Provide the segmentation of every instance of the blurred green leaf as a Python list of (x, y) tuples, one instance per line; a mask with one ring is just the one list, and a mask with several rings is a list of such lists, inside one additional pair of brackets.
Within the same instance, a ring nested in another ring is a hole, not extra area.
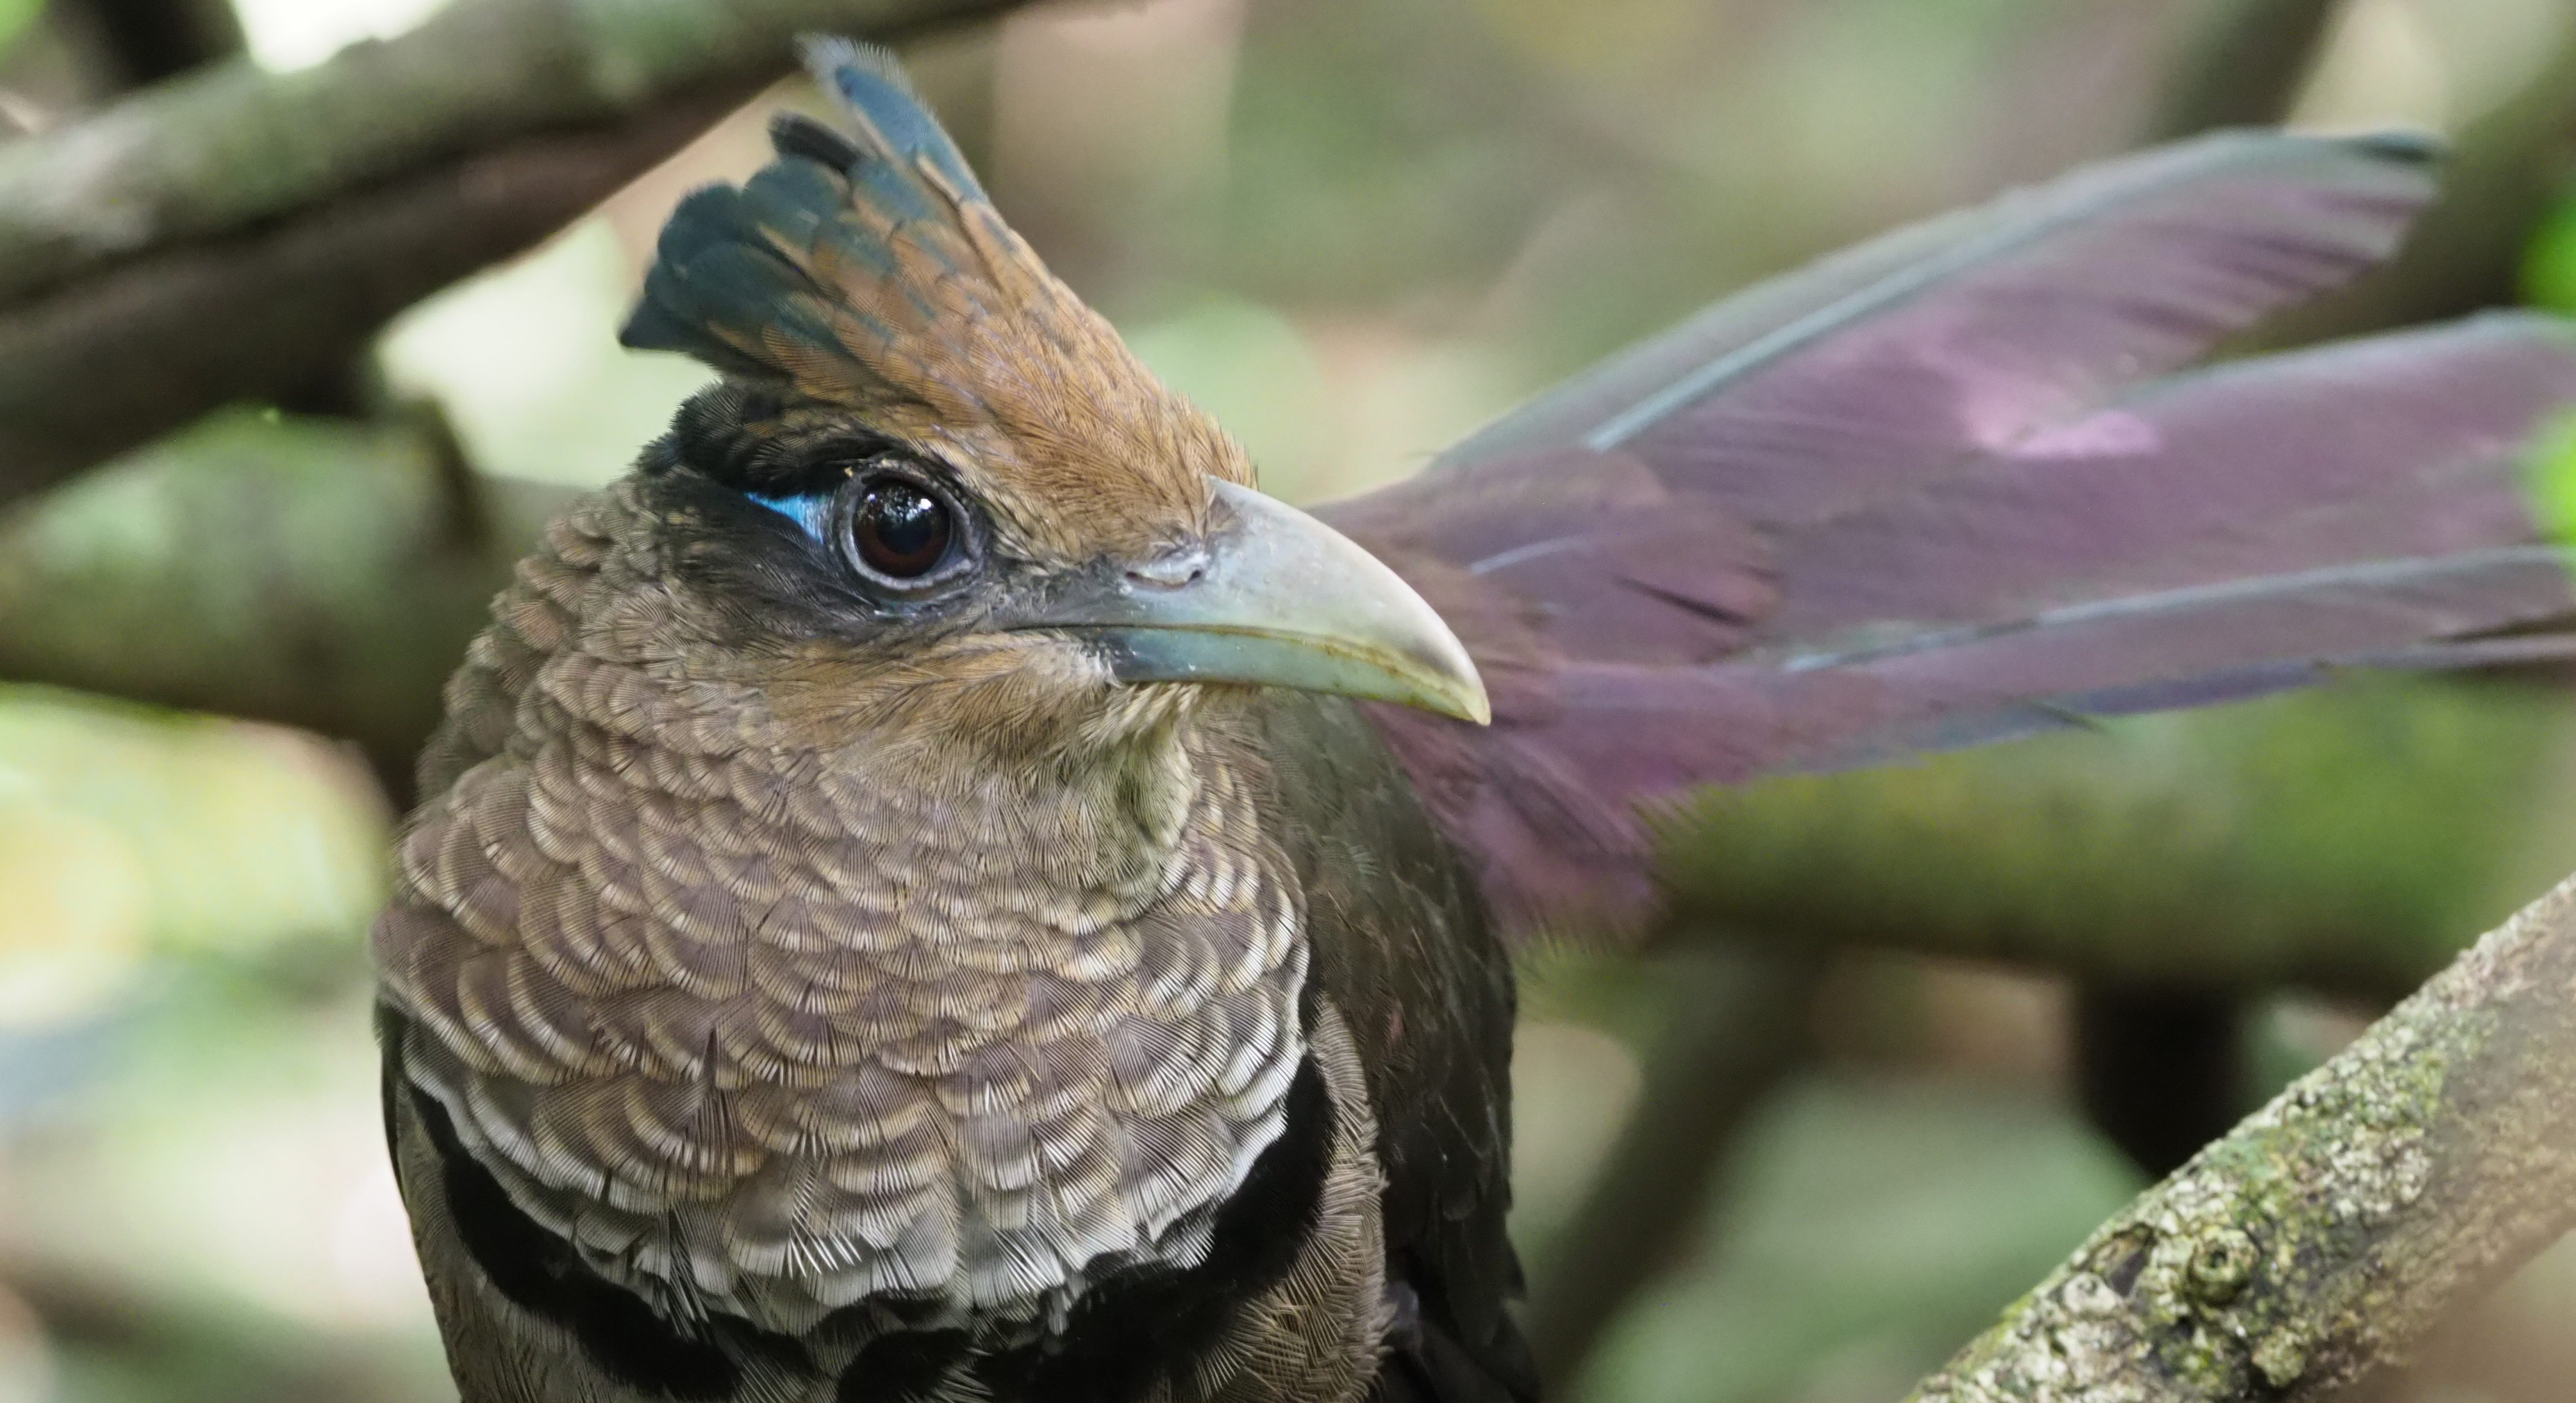
[(2534, 305), (2562, 312), (2576, 312), (2576, 199), (2563, 200), (2544, 223), (2526, 251), (2522, 273), (2522, 288), (2525, 298)]
[[(30, 981), (40, 956), (50, 976), (87, 987), (101, 977), (92, 966), (143, 946), (250, 953), (296, 937), (327, 937), (352, 943), (382, 897), (381, 858), (387, 820), (364, 772), (344, 753), (279, 728), (164, 712), (39, 688), (0, 686), (0, 928), (0, 965), (15, 997), (24, 962)], [(10, 999), (0, 999), (0, 1021), (10, 1012)]]
[(2576, 541), (2576, 412), (2563, 415), (2536, 439), (2527, 468), (2526, 487), (2535, 519), (2546, 534), (2562, 541)]
[(1817, 1076), (1795, 1089), (1759, 1120), (1741, 1149), (1727, 1202), (1711, 1221), (1694, 1261), (1649, 1293), (1606, 1339), (1573, 1396), (1580, 1399), (1689, 1399), (1697, 1403), (1750, 1403), (1787, 1398), (1894, 1397), (2078, 1242), (2139, 1188), (2134, 1170), (2060, 1106), (1956, 1083), (1855, 1081)]
[(23, 33), (43, 12), (45, 0), (0, 0), (0, 55), (5, 55)]
[(1269, 308), (1245, 300), (1211, 296), (1126, 332), (1130, 348), (1160, 379), (1214, 416), (1242, 443), (1260, 467), (1267, 490), (1294, 498), (1302, 496), (1305, 481), (1327, 466), (1334, 445), (1327, 431), (1330, 388), (1314, 353), (1288, 319)]

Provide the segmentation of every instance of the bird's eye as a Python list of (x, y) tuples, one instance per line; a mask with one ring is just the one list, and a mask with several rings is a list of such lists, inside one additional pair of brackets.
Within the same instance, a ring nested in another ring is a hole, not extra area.
[(859, 562), (869, 570), (893, 581), (913, 581), (929, 574), (949, 559), (958, 532), (952, 510), (941, 498), (914, 482), (888, 477), (864, 485), (850, 518), (851, 547)]

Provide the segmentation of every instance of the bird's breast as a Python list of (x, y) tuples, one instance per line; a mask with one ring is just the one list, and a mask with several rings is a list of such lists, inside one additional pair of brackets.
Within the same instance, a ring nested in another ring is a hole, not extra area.
[(408, 1021), (402, 1064), (524, 1213), (572, 1242), (596, 1269), (677, 1313), (719, 1310), (796, 1331), (853, 1302), (894, 1299), (977, 1323), (1057, 1321), (1088, 1282), (1120, 1267), (1197, 1264), (1217, 1209), (1282, 1130), (1289, 1085), (1307, 1048), (1299, 1003), (1307, 966), (1302, 899), (1290, 867), (1259, 829), (1251, 776), (1180, 741), (1095, 778), (996, 776), (909, 751), (901, 759), (795, 748), (764, 718), (756, 695), (721, 696), (573, 649), (547, 659), (522, 695), (510, 742), (421, 811), (400, 849), (397, 895), (375, 933), (388, 1002)]

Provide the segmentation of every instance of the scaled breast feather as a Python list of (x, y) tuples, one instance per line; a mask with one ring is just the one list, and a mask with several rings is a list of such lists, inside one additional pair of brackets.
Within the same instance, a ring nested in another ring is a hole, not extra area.
[(1216, 1208), (1282, 1130), (1289, 1083), (1305, 1050), (1297, 1008), (1307, 960), (1295, 883), (1252, 819), (1253, 777), (1200, 755), (1165, 756), (1187, 779), (1143, 850), (1078, 841), (1110, 804), (1076, 791), (1042, 814), (1004, 784), (933, 787), (790, 742), (749, 687), (717, 693), (624, 640), (683, 634), (631, 483), (563, 522), (508, 593), (451, 694), (466, 706), (433, 753), (457, 778), (404, 835), (393, 902), (374, 933), (388, 1000), (413, 1025), (400, 1061), (523, 1211), (678, 1320), (717, 1310), (793, 1332), (854, 1301), (901, 1298), (921, 1317), (1029, 1327), (1056, 1320), (1099, 1273), (1145, 1264), (1195, 1266)]

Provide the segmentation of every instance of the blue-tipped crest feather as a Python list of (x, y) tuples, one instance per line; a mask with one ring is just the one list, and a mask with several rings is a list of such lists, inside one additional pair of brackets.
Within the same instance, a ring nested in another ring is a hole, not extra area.
[(881, 50), (828, 39), (804, 45), (819, 80), (843, 103), (843, 135), (807, 117), (772, 123), (776, 158), (742, 184), (696, 192), (672, 215), (623, 340), (631, 346), (682, 350), (710, 363), (732, 380), (707, 401), (694, 437), (703, 463), (764, 493), (797, 480), (760, 464), (759, 436), (866, 435), (892, 442), (939, 442), (953, 463), (977, 463), (986, 500), (1035, 504), (1015, 513), (1030, 549), (1062, 561), (1095, 559), (1107, 547), (1143, 549), (1193, 527), (1208, 509), (1209, 477), (1248, 483), (1250, 463), (1209, 419), (1156, 383), (1117, 338), (999, 217), (958, 151)]
[[(845, 133), (803, 116), (785, 113), (770, 125), (777, 158), (741, 185), (702, 189), (683, 201), (665, 226), (641, 299), (620, 337), (630, 348), (680, 350), (731, 374), (778, 375), (785, 370), (766, 349), (779, 338), (820, 349), (854, 350), (835, 333), (825, 308), (841, 307), (847, 329), (890, 337), (890, 329), (848, 306), (847, 290), (818, 283), (851, 276), (900, 285), (905, 276), (891, 241), (901, 239), (915, 256), (946, 257), (942, 241), (904, 237), (908, 225), (956, 226), (959, 203), (981, 203), (986, 198), (957, 148), (910, 87), (891, 52), (839, 38), (803, 40), (802, 51), (819, 85), (832, 94), (855, 131)], [(928, 310), (920, 289), (905, 287), (915, 308)]]
[(929, 164), (957, 193), (971, 200), (984, 201), (985, 194), (956, 145), (916, 94), (891, 50), (832, 36), (808, 36), (799, 43), (802, 56), (819, 85), (839, 98), (859, 129), (860, 144), (867, 154), (910, 171), (917, 160)]
[(842, 179), (810, 161), (799, 157), (784, 157), (769, 164), (744, 183), (741, 193), (745, 212), (751, 223), (783, 241), (792, 249), (809, 254), (833, 222), (833, 217), (848, 196), (848, 187)]
[(687, 195), (666, 222), (659, 236), (656, 261), (647, 276), (642, 297), (620, 334), (621, 343), (633, 348), (683, 351), (727, 373), (769, 373), (746, 349), (757, 342), (757, 329), (787, 317), (796, 293), (813, 289), (809, 278), (767, 249), (741, 191), (729, 186), (710, 186)]
[(798, 112), (782, 111), (773, 115), (768, 129), (773, 147), (780, 155), (802, 157), (832, 170), (845, 173), (856, 167), (865, 157), (848, 137), (817, 120)]

